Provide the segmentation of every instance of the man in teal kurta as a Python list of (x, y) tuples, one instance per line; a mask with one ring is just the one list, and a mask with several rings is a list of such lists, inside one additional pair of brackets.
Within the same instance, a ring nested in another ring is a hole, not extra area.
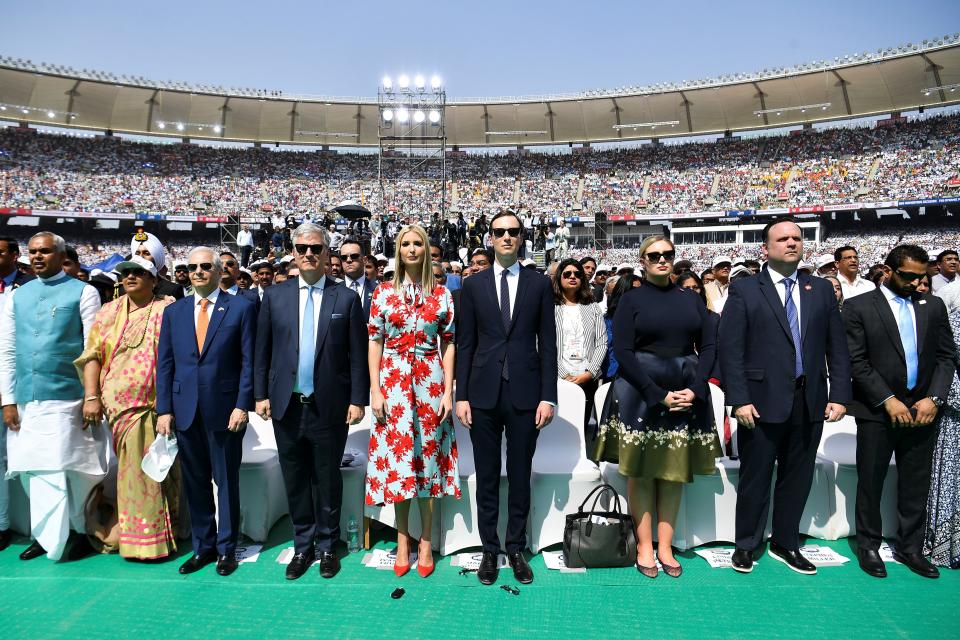
[(0, 316), (0, 397), (3, 403), (3, 420), (9, 430), (7, 441), (8, 477), (18, 477), (30, 499), (31, 533), (35, 541), (19, 556), (25, 561), (44, 555), (57, 561), (64, 553), (71, 528), (80, 533), (85, 532), (83, 505), (90, 491), (106, 475), (108, 442), (103, 425), (84, 425), (81, 416), (83, 389), (72, 362), (83, 350), (85, 338), (101, 305), (96, 289), (63, 273), (64, 240), (50, 232), (41, 232), (32, 237), (28, 245), (30, 261), (38, 278), (15, 290)]

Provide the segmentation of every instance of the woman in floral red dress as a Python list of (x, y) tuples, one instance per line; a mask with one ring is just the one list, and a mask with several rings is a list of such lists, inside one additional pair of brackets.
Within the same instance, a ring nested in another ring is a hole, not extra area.
[(452, 398), (455, 350), (452, 296), (444, 286), (436, 284), (428, 261), (429, 239), (423, 227), (413, 225), (402, 228), (398, 235), (395, 258), (396, 270), (392, 282), (381, 283), (373, 294), (368, 330), (370, 339), (369, 364), (371, 383), (371, 407), (375, 420), (371, 433), (366, 481), (366, 503), (372, 505), (394, 504), (399, 539), (394, 573), (401, 577), (408, 571), (411, 540), (408, 529), (411, 500), (417, 499), (422, 525), (422, 535), (418, 549), (418, 571), (424, 578), (433, 572), (431, 537), (434, 500), (448, 494), (460, 498), (457, 449), (452, 421)]

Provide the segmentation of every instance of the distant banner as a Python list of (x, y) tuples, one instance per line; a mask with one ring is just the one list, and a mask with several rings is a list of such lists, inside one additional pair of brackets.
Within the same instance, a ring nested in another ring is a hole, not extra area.
[(960, 202), (960, 197), (952, 197), (948, 198), (936, 198), (913, 200), (899, 201), (897, 205), (903, 207), (906, 206), (921, 206), (936, 205), (951, 204)]

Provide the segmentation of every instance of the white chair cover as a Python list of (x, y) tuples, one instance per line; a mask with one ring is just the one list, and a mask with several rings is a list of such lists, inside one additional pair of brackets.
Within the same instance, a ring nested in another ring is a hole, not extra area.
[(600, 473), (597, 465), (585, 457), (584, 419), (585, 397), (582, 389), (577, 385), (564, 380), (558, 380), (558, 404), (554, 420), (540, 432), (532, 466), (529, 545), (534, 554), (546, 547), (562, 542), (566, 514), (573, 513), (586, 496), (600, 483)]

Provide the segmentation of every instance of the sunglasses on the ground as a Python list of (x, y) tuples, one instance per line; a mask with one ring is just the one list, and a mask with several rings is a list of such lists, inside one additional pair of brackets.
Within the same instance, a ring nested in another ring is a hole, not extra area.
[(515, 238), (519, 236), (521, 232), (521, 227), (513, 227), (509, 228), (497, 228), (490, 230), (495, 238), (502, 238), (506, 234), (510, 234), (510, 237)]
[(312, 251), (314, 255), (318, 255), (323, 252), (324, 248), (324, 244), (295, 244), (294, 246), (296, 250), (299, 255), (306, 255), (308, 250)]

